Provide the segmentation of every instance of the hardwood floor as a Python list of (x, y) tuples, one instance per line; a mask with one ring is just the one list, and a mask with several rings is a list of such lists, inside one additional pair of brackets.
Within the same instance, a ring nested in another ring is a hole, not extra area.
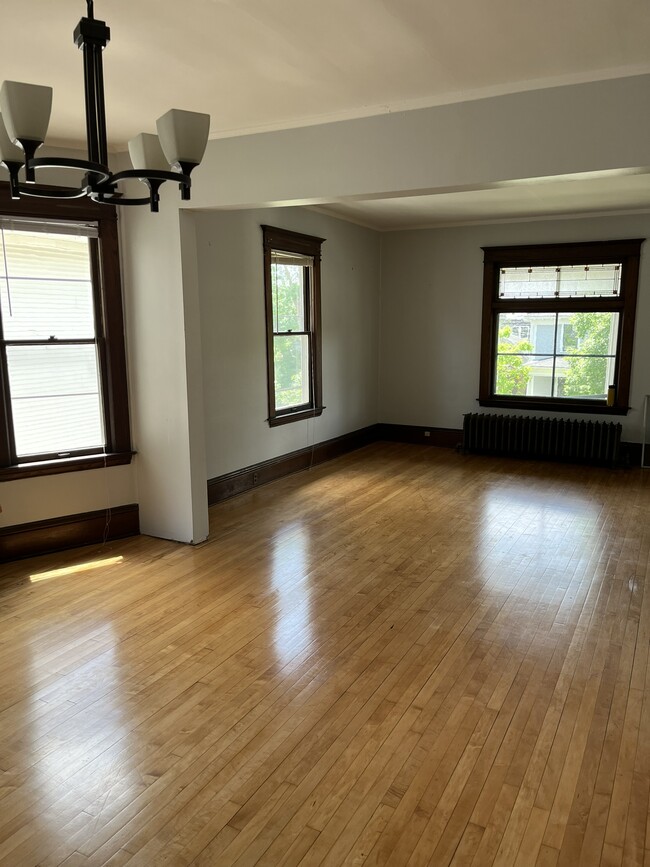
[(0, 581), (0, 864), (78, 867), (93, 865), (293, 865), (579, 867), (650, 864), (649, 800), (650, 786), (650, 471), (598, 469), (461, 456), (446, 450), (406, 445), (379, 444), (211, 508), (212, 539), (195, 549), (143, 537), (7, 565)]

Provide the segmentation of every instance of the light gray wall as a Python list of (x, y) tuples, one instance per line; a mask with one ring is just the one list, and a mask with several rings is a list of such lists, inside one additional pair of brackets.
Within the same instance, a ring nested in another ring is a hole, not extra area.
[[(200, 298), (207, 466), (210, 478), (374, 424), (378, 419), (379, 234), (306, 209), (288, 208), (195, 214)], [(261, 223), (326, 238), (322, 248), (322, 292), (323, 397), (326, 408), (321, 417), (270, 428), (268, 424), (265, 317)]]
[[(386, 233), (382, 237), (381, 339), (380, 368), (380, 418), (382, 422), (457, 428), (462, 427), (462, 414), (477, 410), (480, 357), (483, 257), (481, 246), (493, 246), (650, 237), (650, 215), (616, 217), (524, 222), (467, 227)], [(642, 254), (631, 388), (631, 412), (622, 418), (625, 440), (641, 441), (643, 395), (650, 391), (650, 240), (642, 248)]]
[(639, 109), (650, 104), (650, 74), (536, 90), (316, 126), (215, 140), (209, 143), (204, 163), (195, 171), (192, 193), (194, 207), (300, 205), (334, 201), (338, 197), (432, 190), (474, 189), (510, 180), (647, 167), (650, 136), (650, 112)]

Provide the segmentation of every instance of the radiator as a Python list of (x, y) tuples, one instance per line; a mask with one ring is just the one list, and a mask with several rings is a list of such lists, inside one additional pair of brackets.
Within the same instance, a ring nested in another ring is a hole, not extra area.
[(621, 423), (582, 421), (571, 419), (511, 416), (492, 414), (470, 413), (464, 415), (463, 434), (463, 450), (470, 452), (501, 454), (529, 458), (539, 458), (614, 464), (618, 459), (622, 428)]

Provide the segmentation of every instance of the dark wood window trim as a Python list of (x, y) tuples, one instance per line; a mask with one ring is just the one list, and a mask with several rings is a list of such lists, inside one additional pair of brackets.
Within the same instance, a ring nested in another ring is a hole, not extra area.
[[(588, 412), (596, 414), (625, 415), (628, 411), (640, 252), (644, 238), (631, 240), (534, 245), (510, 247), (484, 247), (484, 268), (481, 361), (479, 400), (481, 406), (539, 410)], [(516, 312), (619, 312), (619, 337), (615, 379), (615, 401), (610, 407), (605, 401), (583, 400), (573, 398), (509, 396), (494, 395), (494, 379), (497, 343), (497, 318), (499, 313)], [(500, 299), (498, 292), (501, 267), (529, 266), (609, 264), (622, 263), (620, 296), (615, 298), (527, 299)]]
[(17, 463), (12, 459), (11, 442), (12, 435), (7, 407), (9, 396), (6, 367), (0, 378), (0, 482), (36, 476), (55, 474), (129, 463), (133, 453), (131, 448), (127, 377), (116, 208), (95, 203), (88, 199), (62, 200), (39, 198), (23, 198), (19, 201), (11, 200), (8, 183), (0, 183), (0, 215), (58, 221), (95, 221), (98, 226), (99, 239), (91, 239), (91, 264), (93, 276), (97, 341), (102, 384), (102, 396), (106, 434), (106, 453), (78, 454), (63, 458), (41, 459)]
[[(271, 427), (322, 415), (322, 396), (321, 307), (320, 303), (321, 285), (320, 273), (321, 247), (324, 239), (266, 225), (262, 225), (263, 237), (265, 301), (267, 344), (268, 423)], [(273, 250), (299, 254), (313, 258), (308, 287), (308, 326), (311, 379), (310, 386), (310, 399), (308, 404), (286, 410), (276, 410), (275, 403), (274, 341), (271, 263)]]

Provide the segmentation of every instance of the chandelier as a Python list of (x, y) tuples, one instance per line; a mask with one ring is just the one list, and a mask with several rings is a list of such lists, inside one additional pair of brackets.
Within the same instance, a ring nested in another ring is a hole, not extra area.
[[(52, 88), (5, 80), (0, 91), (0, 162), (9, 172), (11, 198), (19, 199), (24, 195), (60, 199), (88, 197), (97, 202), (121, 205), (149, 205), (152, 211), (158, 211), (160, 186), (168, 180), (179, 184), (182, 200), (190, 200), (191, 172), (202, 160), (209, 133), (210, 115), (176, 109), (172, 109), (157, 120), (157, 135), (142, 133), (129, 141), (128, 147), (133, 169), (112, 173), (108, 167), (102, 52), (110, 39), (110, 31), (105, 22), (94, 18), (93, 0), (87, 0), (87, 17), (81, 19), (73, 34), (75, 43), (83, 52), (87, 151), (88, 160), (36, 156), (36, 152), (44, 142), (51, 113)], [(75, 170), (83, 173), (79, 187), (45, 186), (35, 184), (37, 170), (53, 168)], [(120, 181), (141, 180), (148, 187), (148, 195), (138, 198), (125, 196), (119, 189)], [(24, 168), (24, 182), (20, 181), (19, 174)]]

